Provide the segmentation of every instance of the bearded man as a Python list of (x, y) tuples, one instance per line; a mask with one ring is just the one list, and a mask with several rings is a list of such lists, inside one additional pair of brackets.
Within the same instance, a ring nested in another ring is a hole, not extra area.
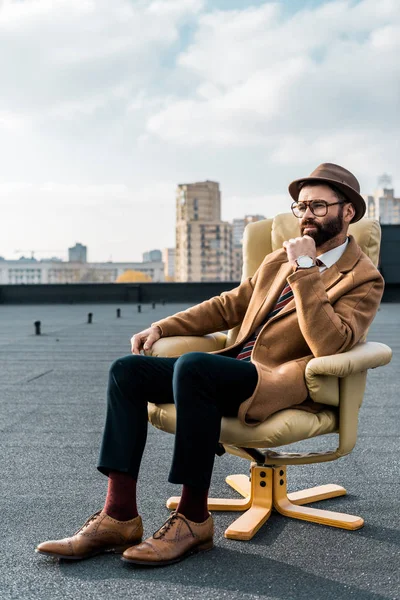
[[(247, 279), (237, 288), (156, 323), (131, 338), (132, 354), (115, 361), (111, 367), (108, 390), (108, 408), (98, 468), (108, 479), (108, 491), (104, 508), (91, 516), (76, 534), (63, 540), (44, 542), (37, 547), (38, 553), (76, 561), (110, 550), (123, 552), (123, 559), (134, 564), (160, 566), (176, 562), (190, 555), (213, 547), (213, 521), (207, 507), (208, 490), (219, 438), (222, 416), (236, 416), (249, 426), (262, 422), (276, 411), (290, 407), (317, 412), (321, 408), (309, 400), (304, 375), (306, 365), (310, 358), (344, 352), (362, 340), (376, 313), (383, 293), (383, 279), (373, 264), (348, 233), (349, 224), (362, 219), (366, 209), (357, 178), (339, 165), (324, 163), (307, 177), (291, 182), (289, 191), (293, 199), (292, 212), (300, 221), (301, 237), (285, 241), (281, 249), (267, 256), (253, 277)], [(169, 481), (183, 486), (180, 504), (156, 533), (140, 544), (143, 530), (136, 503), (136, 486), (142, 454), (146, 443), (148, 402), (176, 403), (177, 421), (174, 451)], [(189, 352), (178, 358), (160, 358), (142, 355), (161, 337), (180, 335), (200, 335), (233, 328), (242, 324), (235, 344), (214, 353)]]

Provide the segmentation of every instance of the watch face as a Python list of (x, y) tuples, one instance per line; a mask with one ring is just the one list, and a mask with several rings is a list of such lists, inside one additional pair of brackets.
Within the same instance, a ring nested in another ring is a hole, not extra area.
[(313, 266), (314, 266), (314, 262), (312, 258), (310, 256), (305, 255), (298, 257), (297, 262), (297, 263), (300, 268), (309, 268)]

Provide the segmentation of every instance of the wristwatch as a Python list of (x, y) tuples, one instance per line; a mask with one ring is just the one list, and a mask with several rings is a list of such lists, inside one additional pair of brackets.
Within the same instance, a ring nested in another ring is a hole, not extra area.
[(295, 260), (296, 266), (297, 264), (297, 269), (307, 269), (316, 266), (316, 264), (313, 258), (307, 255), (301, 255)]

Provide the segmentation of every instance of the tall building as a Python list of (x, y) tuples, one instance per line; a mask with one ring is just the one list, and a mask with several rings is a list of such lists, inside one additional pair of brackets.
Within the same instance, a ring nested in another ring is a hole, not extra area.
[(250, 223), (265, 219), (265, 216), (261, 215), (247, 215), (243, 218), (235, 219), (233, 221), (233, 243), (234, 247), (241, 247), (243, 238), (244, 232), (245, 227)]
[(232, 254), (232, 227), (229, 223), (221, 221), (221, 196), (218, 182), (206, 181), (189, 184), (181, 184), (177, 186), (176, 209), (176, 245), (175, 268), (175, 280), (180, 282), (191, 281), (229, 281), (232, 277), (231, 268)]
[(68, 248), (68, 252), (69, 262), (87, 263), (87, 247), (79, 243), (76, 243), (74, 247)]
[(143, 253), (142, 258), (143, 258), (143, 262), (161, 262), (162, 260), (162, 254), (161, 250), (155, 249), (157, 250), (153, 250)]
[(400, 224), (400, 198), (395, 197), (393, 188), (380, 188), (372, 195), (364, 196), (367, 205), (368, 217), (379, 219), (382, 224)]
[(175, 281), (175, 262), (176, 248), (164, 248), (163, 253), (164, 273), (166, 281)]
[(242, 251), (242, 247), (244, 231), (247, 225), (251, 223), (266, 219), (264, 215), (247, 215), (241, 219), (233, 219), (233, 238), (232, 261), (232, 278), (235, 282), (241, 280), (243, 264)]

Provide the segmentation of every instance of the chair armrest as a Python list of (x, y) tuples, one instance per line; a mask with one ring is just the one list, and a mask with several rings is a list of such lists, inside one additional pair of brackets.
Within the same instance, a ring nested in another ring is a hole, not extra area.
[(320, 403), (332, 406), (339, 406), (339, 392), (340, 384), (338, 378), (342, 379), (354, 375), (364, 373), (370, 368), (374, 368), (388, 364), (391, 360), (392, 352), (388, 346), (377, 342), (369, 342), (365, 343), (360, 343), (350, 350), (344, 353), (311, 359), (307, 365), (305, 373), (305, 377), (310, 396), (314, 402)]
[(392, 352), (390, 348), (384, 344), (373, 342), (359, 344), (345, 353), (312, 359), (306, 367), (306, 380), (310, 395), (314, 401), (338, 407), (339, 427), (338, 426), (339, 442), (337, 450), (303, 454), (279, 453), (268, 451), (266, 457), (266, 464), (302, 464), (328, 461), (343, 457), (352, 451), (357, 441), (358, 415), (364, 394), (367, 376), (367, 370), (388, 364), (391, 360)]
[(225, 348), (227, 335), (220, 332), (215, 333), (202, 336), (174, 336), (162, 338), (155, 342), (150, 350), (144, 353), (149, 356), (166, 357), (176, 357), (191, 351), (210, 352), (220, 350)]
[(386, 365), (391, 361), (392, 355), (392, 350), (384, 344), (376, 342), (367, 342), (358, 344), (349, 351), (339, 354), (315, 358), (309, 361), (306, 368), (306, 378), (307, 382), (314, 377), (322, 375), (329, 375), (342, 378), (349, 375)]

